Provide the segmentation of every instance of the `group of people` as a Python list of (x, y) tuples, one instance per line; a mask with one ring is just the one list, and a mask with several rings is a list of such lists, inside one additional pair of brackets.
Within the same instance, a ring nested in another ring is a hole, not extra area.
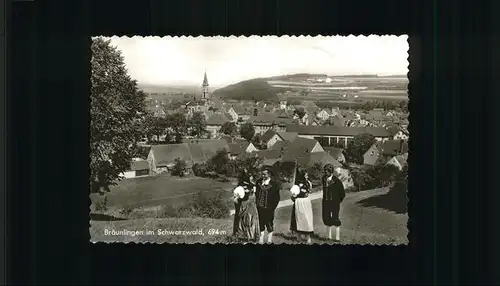
[[(233, 235), (249, 241), (259, 241), (260, 244), (264, 244), (267, 229), (267, 243), (273, 243), (274, 223), (274, 214), (280, 200), (280, 183), (272, 175), (272, 167), (263, 167), (260, 178), (256, 180), (253, 175), (244, 170), (239, 179), (238, 185), (234, 190), (235, 214), (233, 228)], [(290, 224), (290, 231), (306, 237), (307, 243), (311, 243), (311, 236), (314, 232), (313, 211), (309, 195), (313, 187), (306, 170), (297, 169), (293, 186), (289, 191), (293, 202)], [(339, 216), (340, 205), (345, 197), (344, 185), (336, 173), (334, 168), (330, 163), (324, 166), (324, 173), (322, 177), (323, 196), (322, 201), (322, 220), (327, 228), (328, 238), (333, 240), (332, 231), (335, 227), (335, 240), (340, 241), (340, 230), (341, 222)]]

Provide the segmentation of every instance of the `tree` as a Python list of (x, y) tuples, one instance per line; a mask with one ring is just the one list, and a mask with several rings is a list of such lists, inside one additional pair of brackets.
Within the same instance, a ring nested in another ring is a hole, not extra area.
[(224, 134), (232, 136), (236, 134), (237, 132), (237, 127), (235, 123), (233, 122), (225, 122), (221, 127), (220, 132), (222, 132)]
[(379, 164), (379, 165), (372, 166), (374, 167), (370, 170), (371, 175), (374, 179), (374, 182), (375, 186), (373, 187), (385, 187), (390, 185), (394, 183), (396, 180), (400, 172), (398, 168), (396, 166), (389, 164)]
[(247, 170), (249, 174), (251, 174), (255, 177), (258, 173), (260, 167), (262, 163), (262, 159), (254, 154), (248, 154), (241, 157), (237, 157), (236, 160), (232, 161), (234, 166), (235, 166), (235, 172), (236, 174), (240, 174), (243, 170)]
[(311, 167), (309, 171), (311, 177), (316, 180), (321, 178), (323, 171), (323, 164), (320, 162), (315, 162)]
[(358, 192), (359, 191), (369, 189), (371, 189), (373, 184), (373, 178), (370, 173), (365, 170), (361, 168), (353, 168), (349, 167), (348, 169), (351, 175), (351, 177), (353, 181), (354, 186)]
[(262, 141), (261, 136), (258, 132), (251, 140), (252, 144), (257, 148), (260, 150), (264, 150), (267, 149), (267, 144), (266, 144)]
[(187, 123), (184, 114), (180, 113), (173, 113), (175, 114), (168, 115), (166, 118), (166, 125), (168, 130), (173, 136), (173, 142), (176, 143), (181, 143), (183, 138), (186, 133), (187, 129), (186, 127)]
[(185, 161), (180, 159), (181, 158), (176, 158), (174, 161), (174, 165), (171, 170), (171, 175), (174, 176), (184, 177), (185, 174), (187, 169), (186, 168), (186, 163)]
[(363, 155), (376, 141), (375, 137), (368, 133), (361, 133), (363, 134), (356, 135), (350, 143), (349, 141), (346, 151), (346, 160), (353, 163), (362, 164), (363, 162)]
[(218, 174), (227, 174), (229, 170), (228, 171), (229, 164), (230, 166), (230, 161), (227, 150), (224, 149), (220, 149), (222, 150), (217, 151), (215, 155), (209, 160), (209, 168)]
[(120, 174), (128, 170), (137, 143), (144, 134), (144, 130), (140, 126), (145, 114), (145, 94), (137, 89), (137, 84), (128, 74), (120, 51), (110, 45), (110, 41), (102, 38), (93, 38), (91, 46), (92, 55), (91, 62), (91, 87), (90, 96), (91, 100), (90, 145), (90, 180), (91, 192), (109, 191), (109, 186), (115, 184), (120, 178)]
[(240, 131), (240, 135), (245, 139), (250, 142), (253, 137), (255, 133), (255, 130), (252, 124), (250, 123), (246, 123), (242, 125), (241, 126)]
[(206, 128), (206, 121), (204, 116), (201, 112), (197, 112), (193, 114), (193, 116), (188, 120), (187, 124), (190, 131), (190, 135), (197, 137), (195, 138), (200, 138), (207, 133)]
[(297, 115), (301, 120), (304, 117), (306, 113), (304, 109), (302, 108), (296, 108), (294, 111), (294, 115)]
[(166, 122), (165, 118), (152, 116), (154, 115), (150, 113), (146, 113), (142, 122), (143, 122), (143, 131), (148, 140), (148, 142), (151, 142), (153, 136), (156, 136), (157, 140), (155, 141), (158, 141), (161, 136), (165, 134), (166, 127)]
[(295, 162), (287, 161), (279, 161), (275, 163), (274, 168), (276, 175), (281, 181), (290, 181), (293, 177), (295, 169)]

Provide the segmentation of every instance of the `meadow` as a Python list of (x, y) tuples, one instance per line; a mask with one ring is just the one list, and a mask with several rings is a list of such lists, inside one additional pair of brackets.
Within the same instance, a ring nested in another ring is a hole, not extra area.
[[(228, 243), (241, 242), (232, 238), (232, 219), (188, 218), (143, 218), (125, 220), (91, 221), (90, 234), (92, 242), (131, 242), (142, 243), (146, 242), (165, 243)], [(342, 205), (340, 218), (343, 224), (341, 230), (341, 244), (372, 244), (376, 245), (391, 244), (408, 244), (407, 214), (398, 212), (388, 205), (388, 188), (352, 193), (348, 193)], [(290, 233), (289, 228), (292, 205), (285, 204), (277, 210), (275, 218), (275, 244), (294, 244), (302, 242), (300, 237)], [(334, 244), (338, 243), (326, 239), (327, 234), (321, 218), (321, 199), (313, 199), (314, 227), (313, 243), (324, 244)], [(141, 235), (125, 235), (115, 236), (105, 235), (105, 230), (121, 230), (140, 231)], [(174, 231), (185, 231), (189, 234), (184, 233), (165, 235), (158, 235), (158, 229)], [(407, 203), (402, 198), (394, 202), (389, 205), (403, 205)]]

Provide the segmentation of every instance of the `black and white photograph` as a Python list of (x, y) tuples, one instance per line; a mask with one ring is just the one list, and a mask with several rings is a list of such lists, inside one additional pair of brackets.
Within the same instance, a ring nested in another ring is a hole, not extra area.
[(408, 245), (408, 158), (409, 154), (408, 37), (384, 35), (350, 36), (153, 37), (93, 37), (91, 43), (90, 137), (89, 180), (90, 202), (90, 242), (192, 244), (197, 243), (248, 244)]

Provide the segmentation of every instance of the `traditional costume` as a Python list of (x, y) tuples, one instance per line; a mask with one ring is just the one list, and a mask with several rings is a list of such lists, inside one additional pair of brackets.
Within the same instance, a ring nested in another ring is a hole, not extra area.
[(250, 240), (256, 240), (259, 235), (259, 226), (258, 215), (256, 206), (254, 193), (255, 191), (255, 186), (250, 189), (248, 187), (238, 186), (234, 191), (235, 204), (237, 205), (234, 220), (234, 228), (233, 232), (235, 236)]
[(260, 232), (260, 243), (263, 243), (264, 235), (266, 228), (268, 232), (268, 242), (271, 243), (272, 241), (272, 236), (274, 229), (274, 214), (278, 204), (280, 200), (280, 196), (279, 191), (280, 187), (278, 182), (270, 178), (266, 179), (261, 179), (257, 182), (256, 187), (256, 201), (259, 220)]
[(239, 214), (240, 209), (241, 201), (245, 195), (245, 190), (253, 190), (254, 188), (254, 184), (253, 184), (250, 176), (244, 171), (240, 176), (238, 182), (238, 187), (233, 191), (234, 199), (235, 213), (233, 223), (233, 235), (237, 235), (240, 215)]
[(309, 193), (312, 188), (312, 183), (307, 180), (301, 180), (296, 183), (291, 189), (293, 205), (291, 217), (290, 231), (291, 230), (295, 232), (306, 234), (310, 234), (313, 233), (313, 214), (311, 201), (308, 197)]
[(339, 227), (341, 226), (341, 222), (339, 218), (340, 204), (344, 200), (345, 196), (345, 192), (344, 187), (342, 181), (335, 176), (336, 175), (330, 174), (332, 175), (324, 175), (322, 179), (323, 189), (322, 211), (322, 215), (323, 223), (328, 227), (329, 237), (331, 239), (331, 229), (334, 225), (336, 228), (336, 240), (340, 240), (340, 232)]

